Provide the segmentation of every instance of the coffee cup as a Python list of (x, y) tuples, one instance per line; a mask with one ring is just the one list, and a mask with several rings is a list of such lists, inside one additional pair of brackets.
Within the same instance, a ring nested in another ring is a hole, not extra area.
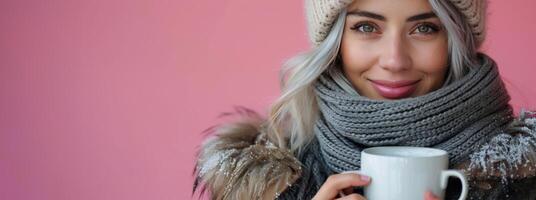
[(448, 153), (444, 150), (422, 147), (387, 146), (385, 147), (375, 147), (364, 149), (361, 153), (361, 169), (358, 171), (348, 171), (342, 173), (359, 173), (371, 177), (371, 183), (364, 187), (364, 195), (369, 200), (413, 200), (424, 199), (425, 192), (430, 191), (443, 200), (449, 177), (455, 177), (461, 180), (462, 190), (459, 199), (463, 200), (467, 197), (468, 187), (467, 179), (461, 171), (448, 169)]

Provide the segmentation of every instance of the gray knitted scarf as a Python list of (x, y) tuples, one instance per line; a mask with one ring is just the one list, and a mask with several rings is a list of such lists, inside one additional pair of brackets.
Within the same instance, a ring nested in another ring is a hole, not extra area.
[(456, 165), (465, 160), (478, 146), (501, 132), (513, 118), (512, 109), (508, 103), (510, 98), (499, 75), (496, 63), (486, 55), (481, 53), (477, 55), (481, 65), (473, 68), (461, 79), (432, 92), (422, 96), (397, 100), (375, 100), (347, 92), (339, 85), (333, 79), (328, 73), (323, 74), (316, 83), (315, 88), (318, 100), (320, 115), (315, 125), (315, 132), (323, 159), (330, 170), (336, 172), (360, 169), (360, 153), (364, 148), (376, 146), (392, 146), (390, 145), (433, 147), (449, 151), (449, 159), (451, 166)]

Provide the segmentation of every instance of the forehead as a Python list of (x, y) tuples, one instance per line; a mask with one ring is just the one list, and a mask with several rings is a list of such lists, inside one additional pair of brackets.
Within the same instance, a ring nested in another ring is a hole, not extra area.
[(383, 16), (388, 19), (391, 18), (412, 16), (418, 14), (432, 11), (432, 7), (428, 1), (429, 0), (354, 0), (347, 8), (347, 12), (360, 11), (366, 11), (375, 13)]

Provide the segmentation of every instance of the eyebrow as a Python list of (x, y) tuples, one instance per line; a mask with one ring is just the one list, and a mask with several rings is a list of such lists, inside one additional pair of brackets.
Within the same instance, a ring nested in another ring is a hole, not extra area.
[[(375, 19), (383, 21), (386, 21), (386, 18), (384, 16), (374, 13), (367, 11), (352, 11), (347, 13), (347, 16), (351, 16), (352, 15), (366, 17)], [(407, 19), (408, 22), (416, 21), (431, 18), (437, 18), (436, 14), (433, 12), (426, 12), (428, 13), (424, 13), (412, 16)]]

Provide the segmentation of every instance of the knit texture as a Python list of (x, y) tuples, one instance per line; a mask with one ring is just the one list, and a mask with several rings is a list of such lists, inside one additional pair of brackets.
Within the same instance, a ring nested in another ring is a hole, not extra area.
[[(366, 147), (395, 145), (432, 147), (446, 150), (449, 154), (449, 168), (455, 168), (459, 164), (470, 160), (470, 155), (475, 153), (485, 144), (492, 144), (497, 137), (518, 129), (533, 138), (536, 131), (536, 120), (523, 120), (521, 128), (516, 128), (511, 107), (508, 103), (510, 98), (500, 77), (496, 63), (486, 54), (478, 54), (481, 64), (473, 69), (461, 79), (426, 95), (393, 101), (373, 100), (358, 95), (346, 93), (327, 72), (319, 78), (315, 86), (321, 115), (315, 125), (315, 139), (298, 158), (303, 164), (302, 177), (277, 198), (278, 200), (297, 199), (311, 199), (325, 182), (328, 176), (345, 171), (360, 170), (360, 151)], [(470, 182), (468, 199), (483, 199), (488, 200), (503, 199), (507, 200), (532, 199), (536, 198), (536, 189), (533, 185), (536, 181), (536, 177), (520, 179), (507, 179), (502, 181), (494, 176), (482, 175), (490, 186), (482, 188), (478, 177), (469, 177)], [(460, 192), (459, 182), (449, 182), (445, 198), (446, 200), (457, 199)], [(486, 157), (488, 162), (499, 165), (499, 161)], [(517, 148), (513, 143), (503, 148)], [(362, 190), (354, 188), (354, 192), (362, 194)], [(533, 140), (529, 146), (534, 146)]]
[(308, 26), (309, 36), (312, 43), (316, 46), (320, 44), (327, 36), (335, 20), (340, 12), (350, 4), (354, 0), (305, 0), (305, 9)]
[[(308, 25), (308, 29), (310, 41), (314, 46), (318, 46), (328, 35), (335, 20), (341, 11), (353, 2), (353, 0), (305, 0), (305, 11)], [(449, 0), (463, 15), (465, 19), (471, 27), (471, 31), (475, 38), (478, 46), (485, 40), (485, 21), (487, 6), (486, 0)]]
[(316, 83), (316, 93), (321, 114), (315, 125), (315, 134), (319, 141), (323, 155), (330, 169), (336, 172), (360, 169), (360, 154), (362, 149), (375, 146), (411, 146), (432, 147), (446, 150), (449, 154), (450, 165), (456, 165), (467, 159), (470, 153), (493, 136), (500, 134), (512, 119), (512, 108), (508, 103), (510, 98), (501, 79), (495, 62), (485, 54), (478, 54), (482, 66), (472, 69), (468, 74), (458, 81), (422, 96), (396, 100), (375, 100), (362, 96), (346, 92), (328, 73), (324, 73)]

